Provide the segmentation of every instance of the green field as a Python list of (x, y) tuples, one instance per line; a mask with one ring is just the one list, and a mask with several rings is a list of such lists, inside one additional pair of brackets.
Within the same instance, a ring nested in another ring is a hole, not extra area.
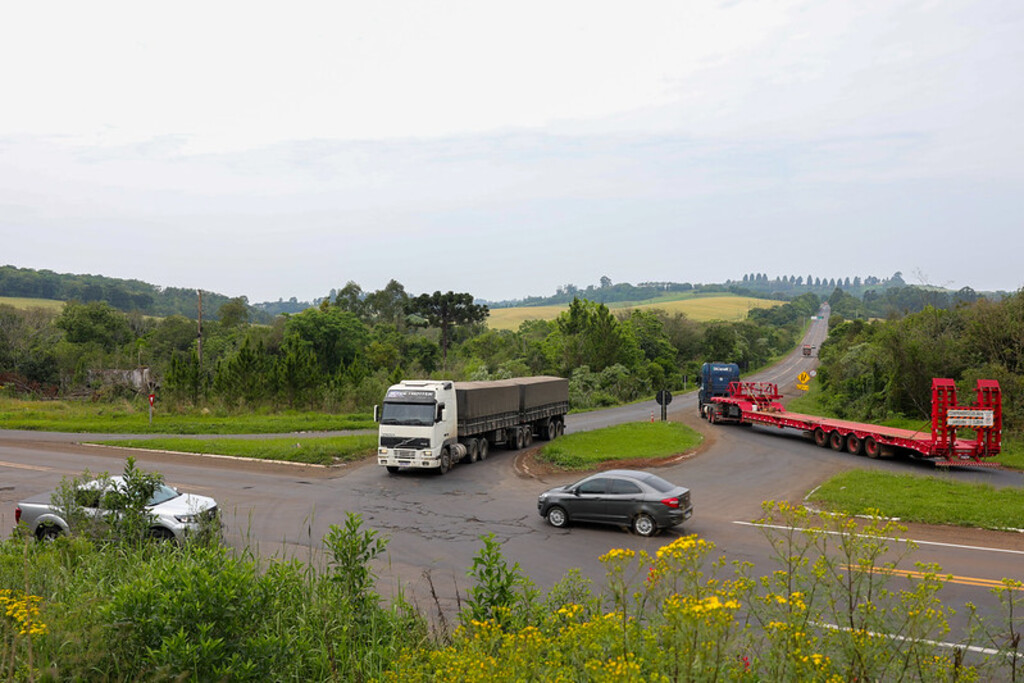
[(148, 406), (142, 401), (134, 402), (101, 403), (70, 401), (31, 401), (0, 397), (0, 424), (3, 428), (40, 431), (133, 434), (256, 434), (375, 429), (376, 425), (369, 414), (343, 415), (291, 411), (271, 413), (205, 411), (193, 411), (185, 413), (166, 413), (158, 408), (155, 412), (153, 422), (149, 423)]
[[(649, 310), (659, 309), (671, 314), (682, 313), (692, 320), (701, 321), (719, 320), (730, 321), (744, 320), (752, 308), (772, 308), (785, 302), (730, 295), (674, 295), (640, 302), (611, 303), (606, 305), (613, 311), (623, 311), (632, 309)], [(523, 307), (491, 309), (487, 321), (488, 326), (495, 329), (517, 329), (522, 322), (529, 320), (553, 320), (562, 312), (568, 309), (568, 305), (553, 305), (551, 306)]]
[(957, 482), (953, 473), (933, 476), (900, 475), (864, 470), (851, 470), (831, 478), (806, 497), (808, 502), (831, 511), (852, 515), (874, 514), (909, 522), (995, 529), (1009, 529), (1024, 527), (1024, 491), (1017, 488), (996, 489), (988, 485)]
[(62, 311), (65, 302), (56, 300), (31, 298), (11, 297), (6, 297), (0, 296), (0, 305), (7, 305), (15, 308), (24, 310), (34, 308), (41, 308), (57, 312)]
[(213, 439), (163, 438), (91, 442), (109, 446), (200, 454), (210, 454), (311, 464), (328, 465), (359, 460), (371, 455), (376, 451), (377, 434), (359, 434), (333, 437), (311, 437), (300, 435), (283, 438), (253, 439)]

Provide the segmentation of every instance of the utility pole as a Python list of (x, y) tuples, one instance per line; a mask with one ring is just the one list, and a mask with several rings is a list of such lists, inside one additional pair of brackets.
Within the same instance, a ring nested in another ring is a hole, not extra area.
[(202, 367), (202, 293), (201, 289), (197, 289), (198, 299), (198, 323), (197, 346), (197, 351), (198, 363), (200, 371)]

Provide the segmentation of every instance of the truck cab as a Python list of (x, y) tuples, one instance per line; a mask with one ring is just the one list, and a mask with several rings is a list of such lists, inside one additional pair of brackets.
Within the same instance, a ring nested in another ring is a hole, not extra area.
[(457, 442), (457, 400), (454, 383), (450, 381), (417, 381), (407, 380), (388, 388), (382, 405), (375, 407), (375, 420), (379, 422), (378, 463), (394, 474), (401, 467), (448, 470), (461, 455)]
[(732, 363), (709, 362), (702, 365), (697, 380), (699, 385), (698, 398), (698, 407), (702, 417), (708, 418), (708, 407), (711, 403), (711, 399), (717, 396), (729, 396), (728, 386), (732, 382), (740, 380), (740, 370), (738, 364)]

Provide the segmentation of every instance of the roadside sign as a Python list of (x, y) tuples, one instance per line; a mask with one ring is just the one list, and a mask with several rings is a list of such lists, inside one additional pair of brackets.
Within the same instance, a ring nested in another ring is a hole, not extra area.
[(800, 383), (796, 384), (796, 389), (803, 391), (808, 391), (809, 389), (809, 385), (805, 384), (799, 384)]
[(155, 394), (152, 393), (148, 395), (148, 397), (149, 403), (151, 407), (154, 405), (155, 398)]
[(672, 396), (670, 392), (666, 390), (659, 390), (656, 395), (656, 402), (660, 405), (665, 406), (672, 402)]
[(816, 377), (817, 371), (812, 369), (809, 373), (811, 378)]
[(797, 379), (797, 383), (806, 385), (809, 381), (811, 377), (806, 371), (799, 373)]

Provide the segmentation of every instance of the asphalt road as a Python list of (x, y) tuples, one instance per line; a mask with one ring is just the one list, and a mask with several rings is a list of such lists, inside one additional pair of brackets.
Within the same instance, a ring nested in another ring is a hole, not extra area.
[[(598, 557), (612, 548), (656, 549), (682, 534), (698, 533), (731, 560), (754, 562), (758, 574), (771, 571), (770, 548), (761, 530), (749, 523), (760, 515), (762, 500), (800, 501), (808, 491), (831, 476), (849, 468), (873, 468), (896, 472), (933, 473), (932, 465), (902, 460), (872, 460), (819, 448), (800, 434), (758, 427), (712, 426), (698, 419), (694, 393), (675, 396), (668, 417), (688, 423), (707, 435), (699, 451), (657, 470), (661, 476), (691, 488), (696, 512), (686, 526), (646, 540), (621, 529), (587, 526), (553, 529), (537, 514), (536, 497), (541, 491), (577, 478), (570, 475), (541, 475), (524, 468), (524, 455), (496, 449), (486, 462), (459, 466), (443, 477), (415, 471), (392, 477), (372, 462), (333, 468), (245, 462), (229, 459), (134, 452), (141, 466), (163, 472), (168, 482), (182, 489), (213, 496), (221, 505), (231, 545), (255, 547), (261, 556), (324, 562), (319, 543), (331, 524), (343, 524), (346, 512), (361, 513), (365, 524), (389, 538), (388, 557), (377, 566), (380, 591), (386, 595), (399, 586), (429, 614), (440, 609), (450, 617), (466, 597), (472, 581), (465, 575), (481, 545), (480, 537), (491, 532), (504, 544), (502, 552), (544, 590), (575, 568), (600, 584), (604, 575)], [(126, 452), (77, 444), (82, 436), (0, 430), (0, 527), (11, 528), (16, 501), (54, 487), (64, 475), (121, 470)], [(921, 543), (915, 559), (936, 563), (958, 578), (941, 593), (946, 604), (957, 606), (971, 600), (987, 611), (995, 609), (992, 597), (977, 580), (1024, 579), (1024, 534), (915, 526), (905, 534)], [(568, 417), (567, 432), (659, 416), (660, 408), (653, 401)], [(783, 394), (794, 394), (797, 374), (815, 368), (817, 357), (804, 357), (798, 350), (776, 366), (749, 379), (777, 382)], [(995, 486), (1024, 486), (1020, 473), (995, 470), (961, 470), (946, 475), (956, 480), (988, 482)], [(813, 323), (805, 341), (819, 347), (827, 329), (826, 320)]]

